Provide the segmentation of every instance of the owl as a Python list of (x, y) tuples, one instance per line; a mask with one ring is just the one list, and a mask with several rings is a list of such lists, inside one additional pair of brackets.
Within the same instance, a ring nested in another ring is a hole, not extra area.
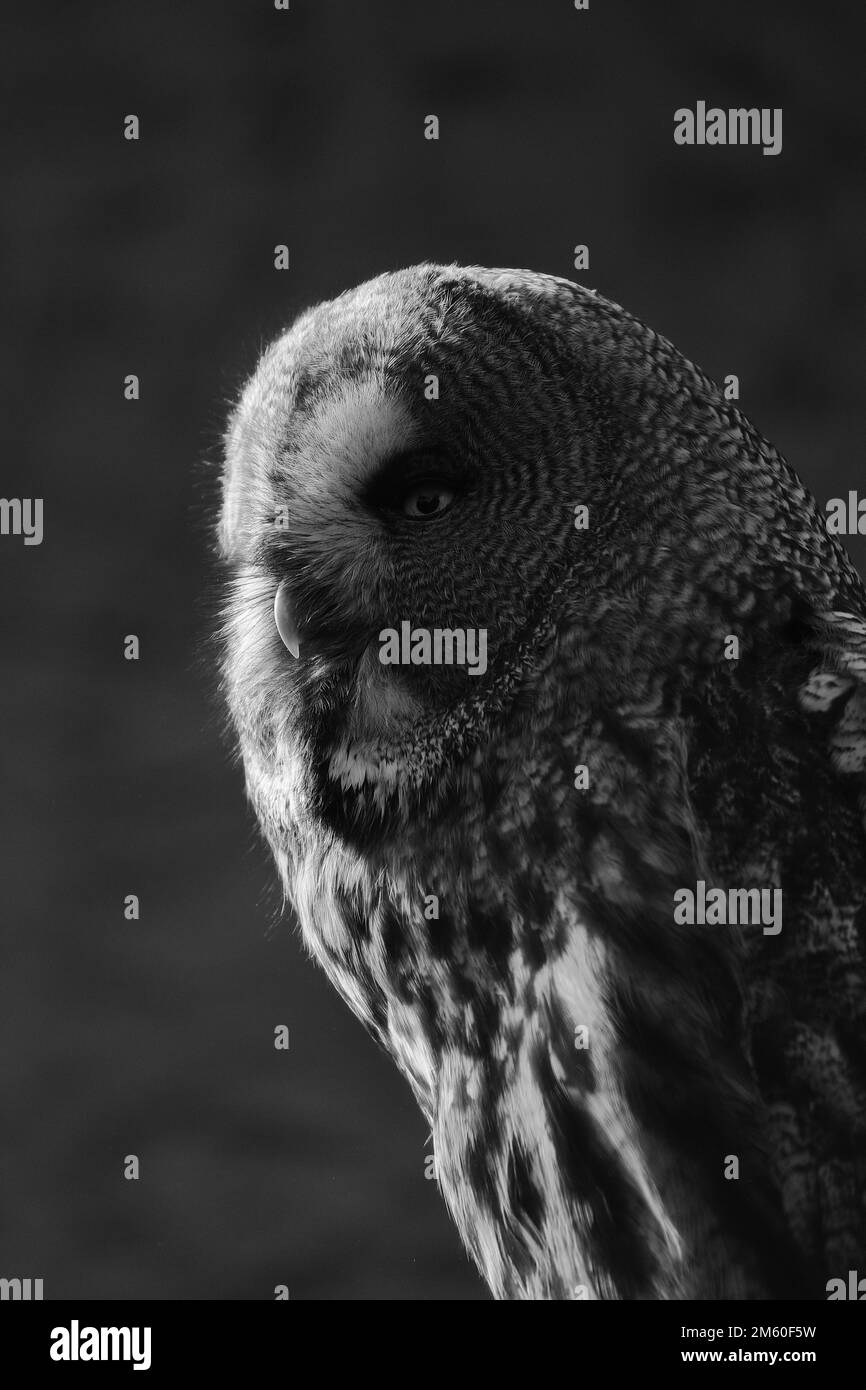
[(795, 472), (712, 382), (665, 340), (617, 305), (567, 280), (526, 271), (426, 264), (379, 277), (306, 312), (262, 356), (227, 425), (218, 540), (225, 563), (223, 684), (251, 801), (307, 947), (354, 1013), (404, 1073), (431, 1128), (438, 1185), (465, 1244), (497, 1299), (826, 1299), (830, 1282), (866, 1265), (866, 591)]

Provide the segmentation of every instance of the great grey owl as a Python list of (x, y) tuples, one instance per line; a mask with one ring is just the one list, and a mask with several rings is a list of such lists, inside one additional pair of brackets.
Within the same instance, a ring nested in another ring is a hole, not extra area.
[(566, 280), (524, 271), (426, 264), (380, 277), (308, 311), (262, 355), (227, 427), (220, 542), (228, 572), (223, 628), (225, 689), (252, 801), (308, 947), (351, 1008), (404, 1072), (432, 1129), (439, 1186), (468, 1248), (497, 1298), (686, 1299), (827, 1298), (828, 1282), (865, 1265), (866, 963), (866, 591), (795, 472), (698, 368), (619, 306)]

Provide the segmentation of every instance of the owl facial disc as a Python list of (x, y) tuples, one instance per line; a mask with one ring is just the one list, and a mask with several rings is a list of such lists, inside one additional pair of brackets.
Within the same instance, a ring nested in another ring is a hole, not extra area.
[(279, 586), (276, 592), (274, 604), (274, 615), (275, 623), (281, 639), (292, 656), (299, 660), (300, 648), (298, 632), (294, 617), (287, 584), (284, 580)]

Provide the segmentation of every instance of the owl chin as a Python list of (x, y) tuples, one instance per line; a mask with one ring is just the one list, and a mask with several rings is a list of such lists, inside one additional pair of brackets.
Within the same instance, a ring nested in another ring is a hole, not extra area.
[(358, 748), (378, 746), (403, 739), (422, 714), (423, 706), (409, 688), (401, 673), (382, 666), (372, 648), (367, 648), (353, 666), (351, 679), (344, 687), (341, 707), (335, 709), (337, 742), (342, 746), (352, 745)]

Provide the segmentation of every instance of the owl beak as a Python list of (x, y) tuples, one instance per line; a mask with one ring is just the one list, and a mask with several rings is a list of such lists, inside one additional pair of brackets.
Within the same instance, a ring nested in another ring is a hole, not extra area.
[(283, 580), (276, 591), (274, 606), (274, 617), (276, 626), (282, 641), (294, 658), (299, 659), (300, 647), (298, 631), (294, 616), (287, 583)]

